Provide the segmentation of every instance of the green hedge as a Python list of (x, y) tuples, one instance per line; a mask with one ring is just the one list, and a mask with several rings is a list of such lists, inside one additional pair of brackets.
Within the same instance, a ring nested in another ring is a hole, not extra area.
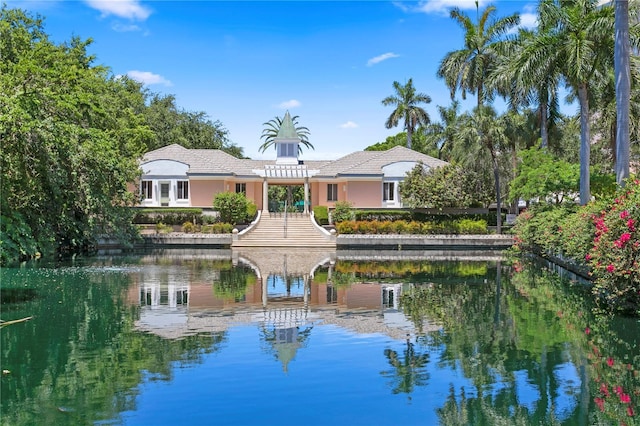
[(329, 224), (328, 213), (328, 208), (325, 206), (315, 206), (313, 209), (314, 217), (316, 221), (319, 225), (327, 225)]
[(156, 224), (161, 223), (169, 225), (181, 225), (186, 222), (199, 223), (203, 223), (202, 209), (198, 208), (143, 208), (137, 209), (133, 220), (133, 224)]
[[(429, 213), (421, 211), (411, 210), (390, 210), (354, 210), (355, 218), (356, 221), (396, 221), (401, 220), (410, 221), (438, 223), (465, 220), (480, 221), (485, 220), (489, 226), (496, 226), (497, 222), (497, 215), (495, 211), (484, 213), (448, 213), (444, 212), (434, 213)], [(503, 213), (503, 218), (502, 223), (505, 223), (506, 216)]]
[(445, 234), (487, 234), (487, 222), (484, 220), (478, 220), (462, 219), (458, 220), (437, 222), (424, 222), (400, 220), (392, 221), (379, 221), (375, 220), (359, 221), (344, 221), (336, 224), (336, 230), (338, 234)]

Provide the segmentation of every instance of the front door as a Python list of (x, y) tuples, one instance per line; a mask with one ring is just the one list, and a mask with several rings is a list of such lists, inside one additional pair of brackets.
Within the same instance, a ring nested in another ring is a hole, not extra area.
[(169, 206), (169, 205), (170, 183), (166, 182), (161, 182), (160, 185), (160, 205), (164, 207)]

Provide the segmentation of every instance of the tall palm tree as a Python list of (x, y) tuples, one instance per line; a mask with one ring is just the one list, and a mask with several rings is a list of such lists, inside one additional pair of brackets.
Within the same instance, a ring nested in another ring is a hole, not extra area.
[(536, 42), (538, 47), (535, 52), (539, 57), (534, 60), (539, 62), (547, 61), (558, 66), (568, 86), (577, 93), (580, 109), (580, 203), (584, 205), (590, 201), (590, 130), (589, 85), (596, 76), (606, 74), (606, 69), (611, 66), (613, 47), (613, 10), (611, 6), (598, 6), (597, 0), (542, 0), (537, 8), (540, 21), (546, 23), (546, 27), (541, 31)]
[(450, 16), (461, 26), (465, 33), (464, 38), (464, 48), (446, 54), (439, 65), (437, 76), (444, 79), (451, 92), (452, 100), (457, 90), (461, 91), (462, 99), (466, 99), (466, 92), (476, 94), (478, 107), (482, 106), (485, 102), (491, 100), (493, 96), (492, 91), (487, 91), (485, 86), (486, 78), (492, 71), (500, 54), (505, 34), (519, 23), (519, 15), (515, 14), (497, 19), (492, 18), (496, 11), (495, 6), (487, 6), (479, 15), (476, 24), (456, 7), (450, 12)]
[(440, 118), (440, 122), (431, 123), (426, 130), (428, 141), (432, 143), (437, 148), (438, 158), (446, 161), (450, 161), (452, 146), (454, 142), (457, 128), (459, 104), (455, 99), (449, 107), (437, 106), (438, 111)]
[[(263, 123), (264, 128), (260, 138), (265, 140), (259, 148), (259, 152), (264, 152), (271, 146), (275, 147), (275, 140), (286, 116), (288, 111), (283, 118), (277, 116), (267, 122)], [(298, 115), (291, 117), (291, 118), (297, 134), (300, 140), (300, 144), (298, 149), (300, 154), (302, 151), (302, 145), (310, 149), (315, 149), (313, 145), (309, 141), (310, 132), (308, 128), (303, 126), (298, 126)]]
[(383, 99), (381, 103), (385, 106), (392, 105), (396, 107), (385, 123), (387, 129), (397, 126), (400, 120), (404, 119), (404, 127), (407, 134), (407, 148), (411, 149), (412, 143), (412, 136), (417, 126), (425, 126), (429, 124), (430, 120), (428, 113), (421, 107), (418, 104), (431, 102), (431, 97), (423, 93), (417, 93), (413, 85), (411, 77), (404, 86), (394, 80), (393, 86), (396, 93)]
[[(509, 46), (508, 54), (501, 58), (493, 73), (489, 77), (490, 84), (495, 87), (499, 93), (507, 99), (511, 109), (515, 110), (532, 105), (537, 105), (539, 121), (539, 130), (542, 148), (546, 148), (549, 144), (549, 129), (559, 117), (559, 101), (558, 90), (561, 75), (558, 66), (543, 55), (536, 54), (538, 49), (544, 48), (539, 45), (537, 32), (524, 29), (520, 29), (516, 38)], [(545, 24), (541, 21), (538, 28), (543, 29)]]

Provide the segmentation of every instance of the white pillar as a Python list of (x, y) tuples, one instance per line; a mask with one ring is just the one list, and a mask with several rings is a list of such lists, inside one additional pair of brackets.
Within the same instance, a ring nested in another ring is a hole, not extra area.
[(264, 213), (268, 213), (268, 186), (267, 179), (265, 176), (263, 183), (263, 209), (262, 209)]
[(307, 214), (309, 213), (309, 182), (308, 177), (305, 177), (304, 186), (304, 213)]

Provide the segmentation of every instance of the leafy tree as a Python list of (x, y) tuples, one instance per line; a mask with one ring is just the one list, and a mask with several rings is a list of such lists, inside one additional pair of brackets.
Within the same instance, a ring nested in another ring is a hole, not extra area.
[[(434, 143), (429, 143), (426, 127), (418, 127), (412, 135), (412, 149), (430, 156), (437, 157), (438, 155), (438, 150)], [(387, 137), (384, 142), (379, 142), (364, 149), (366, 151), (384, 151), (392, 148), (396, 146), (406, 146), (406, 132), (401, 132), (395, 135)]]
[[(87, 248), (100, 233), (132, 237), (137, 233), (131, 224), (131, 214), (127, 207), (135, 203), (135, 198), (127, 189), (128, 183), (135, 180), (139, 172), (136, 160), (152, 136), (139, 113), (144, 106), (144, 97), (139, 87), (127, 80), (114, 78), (104, 66), (92, 66), (94, 57), (86, 52), (92, 41), (75, 38), (58, 45), (49, 40), (43, 28), (41, 19), (32, 17), (23, 11), (2, 6), (0, 11), (0, 155), (3, 177), (0, 185), (2, 220), (3, 251), (13, 244), (19, 248), (11, 253), (3, 253), (2, 258), (35, 255), (34, 249), (43, 252), (59, 248), (78, 250)], [(24, 234), (30, 233), (33, 240)]]
[(515, 200), (522, 198), (526, 200), (537, 199), (547, 201), (552, 201), (557, 204), (562, 203), (567, 195), (571, 198), (577, 193), (579, 185), (579, 165), (554, 158), (547, 150), (535, 148), (523, 150), (520, 154), (522, 160), (518, 167), (517, 174), (512, 183), (508, 198)]
[(174, 95), (167, 95), (151, 94), (148, 103), (148, 107), (143, 111), (148, 124), (154, 134), (153, 140), (148, 144), (147, 149), (152, 150), (176, 143), (186, 148), (199, 149), (219, 149), (239, 158), (244, 157), (242, 148), (237, 146), (229, 141), (227, 130), (219, 120), (211, 121), (207, 114), (203, 112), (193, 112), (179, 109)]
[(466, 92), (476, 94), (478, 108), (493, 98), (493, 92), (486, 90), (486, 79), (493, 69), (500, 54), (504, 35), (519, 23), (519, 16), (515, 14), (497, 19), (492, 19), (496, 11), (496, 6), (489, 6), (481, 12), (476, 24), (458, 8), (451, 9), (450, 16), (464, 29), (464, 48), (447, 53), (440, 63), (437, 73), (438, 77), (443, 78), (451, 93), (451, 98), (454, 99), (455, 94), (459, 89), (462, 95), (462, 99), (466, 99)]
[(446, 208), (453, 207), (462, 208), (471, 206), (473, 202), (473, 194), (470, 190), (473, 179), (473, 173), (469, 173), (466, 169), (458, 165), (452, 164), (426, 170), (422, 164), (417, 164), (408, 174), (400, 186), (400, 192), (403, 203), (412, 208)]
[(407, 134), (407, 143), (406, 147), (412, 149), (412, 136), (418, 126), (425, 126), (429, 124), (430, 120), (428, 113), (418, 104), (431, 102), (431, 97), (424, 93), (416, 93), (411, 77), (404, 86), (394, 80), (393, 86), (396, 93), (383, 99), (381, 103), (385, 106), (395, 106), (394, 110), (387, 120), (385, 126), (389, 129), (398, 125), (401, 119), (404, 121), (404, 128)]
[[(265, 140), (259, 148), (259, 152), (265, 152), (268, 148), (272, 146), (275, 148), (275, 140), (286, 116), (288, 111), (283, 118), (277, 116), (267, 122), (263, 123), (264, 128), (260, 138)], [(315, 149), (313, 145), (309, 141), (310, 132), (308, 128), (298, 124), (298, 115), (291, 117), (292, 121), (301, 144), (309, 149)], [(298, 145), (299, 153), (302, 153), (302, 146)]]

